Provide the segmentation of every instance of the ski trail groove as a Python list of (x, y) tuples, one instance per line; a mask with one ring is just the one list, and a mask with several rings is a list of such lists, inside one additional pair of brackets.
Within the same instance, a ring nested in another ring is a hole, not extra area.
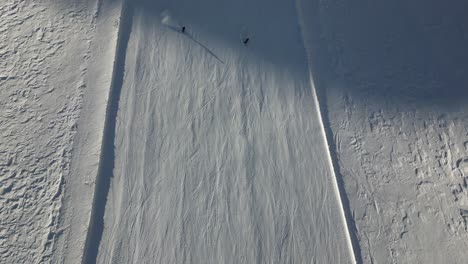
[(96, 263), (104, 226), (104, 212), (111, 179), (113, 175), (115, 153), (114, 152), (115, 130), (117, 114), (124, 73), (126, 53), (129, 38), (132, 25), (132, 8), (128, 1), (123, 0), (121, 10), (116, 47), (111, 82), (106, 110), (106, 116), (104, 122), (104, 128), (98, 172), (95, 185), (94, 198), (92, 205), (90, 222), (86, 237), (85, 247), (82, 258), (82, 264)]
[[(361, 252), (358, 239), (357, 238), (356, 226), (354, 222), (346, 193), (342, 176), (339, 170), (337, 157), (332, 154), (332, 150), (336, 150), (335, 144), (328, 139), (332, 138), (332, 132), (328, 123), (326, 107), (320, 104), (318, 95), (311, 69), (311, 63), (312, 57), (308, 48), (308, 44), (306, 40), (305, 24), (303, 21), (301, 11), (302, 10), (301, 0), (296, 0), (296, 9), (299, 27), (301, 32), (301, 36), (307, 58), (307, 64), (309, 72), (309, 76), (312, 93), (312, 96), (320, 124), (320, 128), (325, 146), (327, 159), (332, 176), (332, 180), (335, 191), (335, 195), (338, 201), (340, 212), (345, 230), (349, 253), (353, 264), (362, 264)], [(323, 95), (321, 98), (325, 98)]]

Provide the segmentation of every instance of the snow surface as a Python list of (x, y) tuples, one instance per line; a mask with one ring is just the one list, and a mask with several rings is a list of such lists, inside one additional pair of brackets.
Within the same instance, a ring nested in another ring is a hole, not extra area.
[[(111, 179), (104, 220), (104, 228), (98, 254), (98, 263), (261, 263), (284, 262), (353, 263), (353, 257), (348, 244), (346, 227), (328, 156), (318, 109), (314, 101), (307, 61), (294, 2), (272, 1), (207, 1), (192, 3), (180, 1), (140, 2), (128, 7), (133, 9), (132, 27), (129, 36), (123, 81), (116, 120), (115, 150), (109, 150), (107, 155), (115, 155), (115, 168)], [(243, 45), (240, 35), (245, 29), (253, 34), (247, 46)], [(186, 33), (181, 33), (179, 25), (186, 25)]]
[(83, 96), (83, 103), (78, 124), (79, 128), (75, 137), (75, 150), (73, 154), (71, 171), (66, 180), (64, 196), (62, 200), (63, 208), (59, 224), (65, 229), (63, 233), (59, 238), (53, 257), (53, 263), (87, 263), (82, 261), (83, 257), (86, 253), (89, 243), (90, 233), (94, 233), (95, 213), (101, 211), (95, 200), (102, 199), (100, 190), (102, 183), (98, 180), (106, 160), (101, 157), (102, 149), (105, 144), (107, 136), (107, 121), (114, 118), (108, 114), (112, 95), (112, 81), (116, 66), (116, 55), (118, 48), (118, 34), (122, 24), (121, 20), (122, 2), (114, 0), (95, 1), (94, 27), (93, 25), (94, 35), (93, 40), (90, 46), (90, 57), (85, 82), (87, 86), (86, 92)]
[(332, 133), (341, 175), (345, 183), (346, 191), (358, 232), (363, 263), (466, 263), (468, 238), (465, 210), (468, 206), (466, 165), (465, 161), (468, 154), (468, 49), (468, 2), (462, 1), (355, 1), (334, 0), (319, 4), (315, 1), (302, 9), (310, 11), (309, 16), (304, 16), (313, 27), (305, 41), (311, 52), (310, 63), (317, 87), (323, 91), (321, 104), (328, 108), (326, 116)]
[(50, 261), (56, 239), (63, 231), (58, 225), (61, 208), (62, 185), (69, 172), (74, 136), (77, 130), (77, 121), (86, 87), (84, 80), (86, 75), (93, 18), (92, 9), (84, 2), (73, 4), (54, 3), (50, 1), (33, 1), (3, 0), (0, 4), (0, 263), (46, 263)]
[(0, 10), (0, 263), (350, 263), (465, 263), (468, 234), (468, 86), (468, 2), (461, 0), (446, 2), (432, 0), (362, 1), (285, 1), (147, 0), (40, 0), (36, 1), (2, 0)]

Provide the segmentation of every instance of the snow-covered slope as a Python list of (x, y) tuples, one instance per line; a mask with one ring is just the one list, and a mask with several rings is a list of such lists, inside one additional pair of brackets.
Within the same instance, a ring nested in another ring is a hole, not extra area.
[(58, 229), (58, 220), (63, 192), (62, 185), (70, 170), (70, 163), (74, 136), (77, 130), (77, 120), (81, 107), (83, 94), (86, 88), (85, 79), (89, 57), (89, 48), (92, 37), (93, 18), (95, 7), (94, 3), (82, 1), (75, 3), (63, 1), (35, 1), (3, 0), (0, 4), (0, 263), (46, 263), (50, 260), (57, 236), (64, 230)]
[[(323, 130), (313, 92), (295, 4), (291, 1), (229, 1), (209, 0), (193, 2), (179, 1), (141, 1), (132, 3), (133, 22), (129, 39), (122, 87), (115, 90), (120, 96), (115, 128), (115, 152), (112, 144), (104, 151), (107, 159), (115, 164), (108, 194), (101, 241), (98, 252), (88, 251), (90, 262), (98, 253), (98, 263), (260, 263), (286, 262), (313, 263), (354, 263), (333, 172), (329, 161)], [(95, 232), (90, 239), (94, 241), (100, 238), (100, 232)], [(180, 32), (180, 26), (186, 26), (185, 34)], [(248, 36), (248, 45), (242, 44)]]
[(0, 4), (0, 263), (209, 263), (465, 263), (468, 234), (468, 48), (468, 2), (461, 0), (448, 1), (398, 0), (394, 1), (224, 0), (39, 0), (35, 1), (3, 0)]

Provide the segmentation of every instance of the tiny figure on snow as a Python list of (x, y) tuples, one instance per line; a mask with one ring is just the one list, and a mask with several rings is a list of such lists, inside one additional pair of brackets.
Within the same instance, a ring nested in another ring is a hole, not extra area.
[(247, 43), (249, 42), (249, 37), (248, 37), (246, 38), (245, 38), (243, 42), (245, 46), (246, 45), (247, 47)]
[(181, 30), (183, 34), (184, 32), (185, 34), (185, 31), (186, 27), (184, 26), (183, 25)]

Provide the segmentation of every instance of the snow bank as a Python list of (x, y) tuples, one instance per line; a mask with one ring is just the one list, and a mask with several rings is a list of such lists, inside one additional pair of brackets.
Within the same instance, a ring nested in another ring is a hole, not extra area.
[(87, 88), (84, 95), (83, 109), (81, 113), (76, 138), (75, 149), (73, 153), (71, 171), (66, 183), (64, 202), (60, 225), (66, 228), (54, 256), (55, 262), (76, 263), (85, 263), (89, 244), (94, 241), (89, 240), (93, 235), (96, 219), (95, 215), (96, 201), (100, 194), (100, 188), (102, 161), (102, 150), (106, 137), (105, 130), (107, 117), (109, 113), (109, 102), (112, 95), (112, 89), (119, 30), (121, 23), (122, 1), (105, 0), (97, 2), (95, 21), (94, 38), (90, 47), (90, 56), (88, 69), (85, 76)]

